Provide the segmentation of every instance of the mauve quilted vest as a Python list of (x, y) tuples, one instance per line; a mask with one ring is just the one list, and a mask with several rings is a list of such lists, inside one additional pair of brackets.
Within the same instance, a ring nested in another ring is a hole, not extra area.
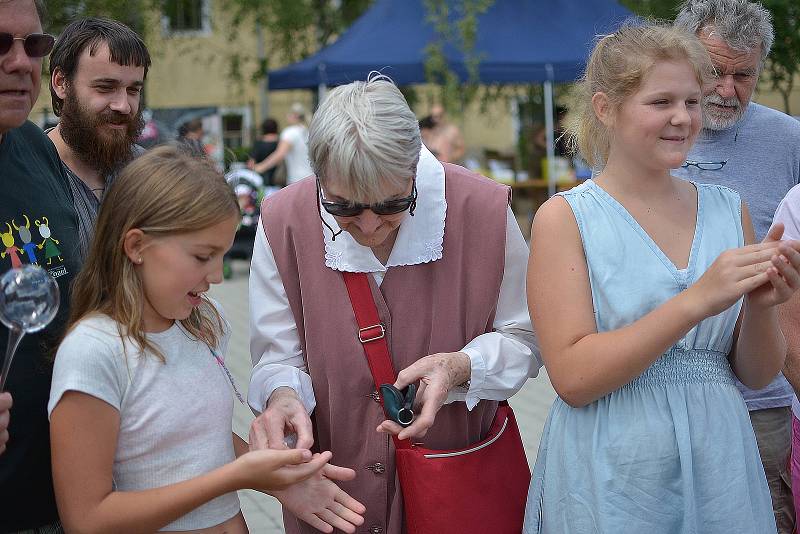
[[(313, 176), (285, 188), (262, 203), (262, 223), (287, 294), (313, 384), (317, 405), (312, 416), (316, 450), (332, 450), (334, 464), (353, 468), (357, 474), (355, 479), (340, 486), (367, 507), (365, 522), (357, 532), (399, 534), (403, 533), (402, 498), (394, 467), (394, 448), (389, 437), (374, 430), (384, 418), (381, 407), (372, 396), (376, 389), (361, 345), (357, 338), (357, 326), (341, 274), (325, 265), (324, 242), (315, 200), (316, 190)], [(425, 355), (459, 350), (478, 335), (491, 331), (503, 275), (507, 213), (510, 189), (457, 166), (444, 163), (447, 210), (442, 259), (424, 264), (389, 268), (379, 288), (370, 277), (371, 287), (388, 340), (395, 370), (401, 370)], [(498, 403), (483, 400), (470, 412), (462, 401), (443, 406), (424, 440), (426, 446), (439, 449), (459, 448), (482, 439), (488, 431)], [(287, 513), (283, 515), (287, 534), (310, 534), (318, 531)]]

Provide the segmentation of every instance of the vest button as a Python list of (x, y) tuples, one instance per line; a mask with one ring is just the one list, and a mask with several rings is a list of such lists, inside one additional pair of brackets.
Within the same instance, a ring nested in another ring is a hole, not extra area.
[(383, 528), (379, 526), (372, 526), (369, 530), (370, 533), (373, 534), (382, 534), (383, 532)]
[(383, 463), (378, 462), (374, 464), (366, 466), (366, 469), (373, 471), (376, 474), (382, 474), (384, 473), (386, 469)]

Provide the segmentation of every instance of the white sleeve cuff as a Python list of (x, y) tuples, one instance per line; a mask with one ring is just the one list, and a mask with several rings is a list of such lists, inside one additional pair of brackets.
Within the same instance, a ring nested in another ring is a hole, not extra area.
[(448, 394), (445, 404), (460, 401), (465, 402), (468, 410), (472, 410), (481, 399), (479, 393), (484, 383), (486, 374), (486, 364), (484, 358), (477, 349), (468, 347), (460, 350), (470, 358), (471, 368), (471, 376), (469, 381), (464, 385), (459, 385), (451, 389)]
[(309, 414), (314, 410), (316, 402), (310, 375), (297, 368), (289, 365), (274, 365), (256, 366), (252, 373), (248, 395), (248, 402), (251, 408), (256, 415), (260, 414), (265, 408), (268, 400), (273, 392), (280, 387), (289, 387), (295, 391)]

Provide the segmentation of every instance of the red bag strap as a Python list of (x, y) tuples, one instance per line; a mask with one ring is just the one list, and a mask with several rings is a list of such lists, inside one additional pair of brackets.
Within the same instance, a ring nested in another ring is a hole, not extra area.
[[(393, 367), (389, 349), (385, 334), (385, 326), (381, 323), (366, 273), (342, 272), (343, 277), (359, 329), (358, 334), (359, 340), (362, 344), (375, 385), (377, 390), (383, 383), (392, 384), (396, 381), (396, 373)], [(411, 447), (410, 440), (400, 440), (393, 436), (396, 449)]]

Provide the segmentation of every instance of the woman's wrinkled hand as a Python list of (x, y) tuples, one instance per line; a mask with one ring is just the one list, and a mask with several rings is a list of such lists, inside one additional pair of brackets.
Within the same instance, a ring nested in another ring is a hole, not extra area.
[(293, 389), (286, 387), (280, 387), (275, 390), (270, 397), (265, 411), (250, 424), (249, 441), (250, 450), (273, 449), (278, 450), (292, 448), (287, 442), (288, 436), (296, 434), (297, 439), (295, 447), (301, 449), (311, 449), (313, 441), (312, 423), (304, 405)]
[(453, 352), (430, 355), (420, 359), (408, 367), (399, 372), (394, 386), (401, 390), (405, 388), (412, 383), (419, 382), (419, 386), (416, 396), (414, 410), (417, 415), (411, 425), (404, 428), (394, 421), (385, 420), (377, 427), (377, 431), (397, 435), (399, 439), (420, 438), (424, 437), (429, 428), (433, 425), (436, 415), (447, 399), (449, 391), (455, 387), (468, 381), (471, 375), (471, 362), (469, 356), (462, 352)]

